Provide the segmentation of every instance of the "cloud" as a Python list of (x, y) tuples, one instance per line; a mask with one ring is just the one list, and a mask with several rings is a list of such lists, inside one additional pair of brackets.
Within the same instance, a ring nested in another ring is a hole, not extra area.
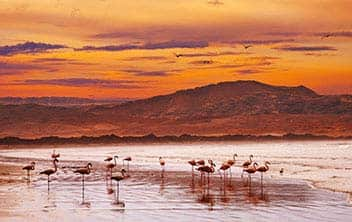
[(32, 63), (36, 63), (52, 65), (68, 65), (66, 64), (75, 65), (91, 65), (96, 64), (98, 63), (85, 62), (81, 62), (75, 59), (61, 58), (38, 58), (33, 60), (32, 59)]
[(125, 70), (121, 70), (121, 71), (132, 74), (136, 76), (165, 76), (169, 75), (169, 72), (173, 72), (175, 70), (167, 71), (158, 70), (154, 71), (149, 71), (134, 69), (123, 69)]
[(10, 75), (23, 74), (29, 70), (36, 70), (40, 69), (41, 70), (46, 69), (46, 67), (39, 66), (28, 64), (11, 63), (5, 62), (1, 62), (0, 60), (0, 75)]
[(293, 37), (299, 36), (303, 34), (304, 33), (298, 32), (266, 32), (268, 33), (264, 33), (264, 35), (275, 36)]
[(284, 51), (304, 51), (302, 52), (309, 51), (336, 51), (338, 50), (334, 47), (330, 46), (292, 46), (288, 45), (286, 46), (281, 46), (272, 48), (274, 49)]
[(262, 72), (261, 70), (255, 69), (243, 69), (241, 70), (236, 70), (236, 73), (241, 75), (245, 75), (256, 74)]
[(213, 52), (197, 53), (188, 53), (176, 54), (180, 57), (212, 57), (216, 56), (231, 55), (235, 55), (252, 54), (249, 52), (237, 52), (229, 51), (226, 51), (222, 52)]
[(66, 46), (57, 44), (51, 44), (35, 42), (24, 42), (26, 43), (21, 43), (14, 45), (12, 45), (0, 46), (0, 56), (9, 56), (17, 54), (26, 54), (31, 53), (29, 54), (35, 53), (44, 52), (49, 50), (67, 48)]
[(214, 61), (212, 60), (195, 60), (197, 61), (192, 61), (188, 64), (197, 65), (209, 65), (214, 63)]
[(224, 5), (224, 2), (223, 2), (219, 0), (211, 0), (207, 2), (208, 4), (216, 6), (223, 5)]
[(352, 31), (336, 31), (334, 32), (319, 32), (314, 34), (317, 36), (323, 36), (330, 35), (332, 37), (344, 37), (351, 38), (352, 36)]
[(208, 42), (204, 41), (182, 41), (170, 40), (172, 41), (159, 42), (155, 43), (135, 44), (110, 45), (104, 46), (85, 46), (81, 48), (76, 49), (74, 50), (81, 51), (119, 51), (137, 49), (146, 50), (159, 49), (180, 48), (202, 48), (207, 47), (209, 46)]
[(142, 88), (136, 81), (128, 80), (116, 80), (100, 79), (78, 78), (65, 78), (63, 79), (29, 79), (19, 82), (18, 82), (14, 84), (21, 85), (52, 85), (61, 86), (82, 87), (88, 87), (93, 86), (91, 87), (110, 88), (129, 89), (138, 88)]
[(165, 60), (168, 58), (164, 56), (136, 56), (134, 57), (129, 57), (122, 60), (127, 61), (131, 61), (146, 60)]
[(274, 44), (281, 43), (289, 42), (293, 42), (296, 40), (291, 38), (292, 39), (267, 39), (251, 40), (244, 40), (232, 41), (231, 43), (241, 44), (245, 44), (262, 45)]

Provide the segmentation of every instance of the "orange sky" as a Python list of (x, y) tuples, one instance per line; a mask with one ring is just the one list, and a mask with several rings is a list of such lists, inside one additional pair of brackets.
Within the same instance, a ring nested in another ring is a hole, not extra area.
[[(160, 1), (148, 0), (130, 1), (96, 0), (0, 0), (0, 96), (70, 96), (100, 98), (142, 98), (222, 81), (230, 81), (250, 79), (278, 85), (304, 85), (322, 94), (352, 94), (352, 1), (346, 0), (262, 0), (224, 0), (220, 1), (194, 0), (166, 0)], [(247, 50), (242, 45), (250, 46)]]

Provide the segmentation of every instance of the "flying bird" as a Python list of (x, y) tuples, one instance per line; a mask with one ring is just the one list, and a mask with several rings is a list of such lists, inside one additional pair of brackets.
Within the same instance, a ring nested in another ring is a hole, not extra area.
[(174, 53), (174, 55), (178, 58), (183, 56), (183, 54)]
[(252, 45), (243, 45), (244, 49), (247, 50), (247, 49), (252, 47)]
[(328, 38), (332, 36), (332, 34), (328, 33), (324, 34), (321, 36), (321, 39)]

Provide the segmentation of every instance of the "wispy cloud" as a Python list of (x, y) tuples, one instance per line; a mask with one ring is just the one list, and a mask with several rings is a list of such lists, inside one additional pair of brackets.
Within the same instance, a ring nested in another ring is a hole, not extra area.
[(118, 80), (100, 79), (78, 78), (65, 78), (61, 79), (27, 79), (23, 81), (17, 82), (14, 84), (21, 85), (52, 85), (61, 86), (82, 87), (88, 87), (93, 86), (91, 87), (110, 88), (129, 89), (138, 88), (142, 88), (142, 86), (138, 84), (138, 82), (137, 81), (127, 80)]
[(241, 44), (245, 44), (262, 45), (267, 45), (281, 43), (289, 42), (293, 42), (296, 40), (291, 38), (289, 39), (260, 39), (254, 40), (256, 39), (243, 40), (233, 41), (229, 43)]
[(81, 48), (76, 49), (74, 50), (83, 51), (119, 51), (136, 49), (147, 50), (159, 49), (180, 48), (202, 48), (207, 47), (209, 46), (208, 42), (204, 41), (182, 41), (170, 40), (172, 41), (158, 42), (154, 43), (136, 44), (126, 44), (118, 45), (96, 46), (85, 46)]
[(64, 45), (54, 44), (52, 44), (36, 42), (24, 42), (26, 43), (15, 44), (17, 45), (12, 45), (0, 46), (0, 56), (9, 56), (17, 54), (26, 54), (30, 53), (31, 54), (35, 53), (44, 52), (50, 50), (66, 48), (68, 47)]
[(195, 53), (188, 53), (176, 54), (180, 57), (212, 57), (216, 56), (233, 55), (237, 55), (252, 54), (249, 52), (240, 52), (228, 51), (225, 51), (221, 52), (213, 52)]
[(304, 33), (298, 32), (266, 32), (268, 33), (264, 33), (264, 35), (275, 36), (291, 37), (294, 37), (302, 35)]
[(30, 70), (42, 70), (47, 68), (45, 67), (35, 65), (27, 64), (14, 63), (2, 62), (0, 60), (0, 75), (12, 75), (23, 74)]
[(207, 3), (214, 6), (224, 5), (224, 2), (223, 2), (219, 0), (209, 0)]
[(314, 34), (317, 36), (324, 36), (328, 35), (332, 37), (342, 37), (351, 38), (352, 36), (352, 31), (334, 31), (332, 32), (319, 32)]
[(247, 75), (260, 73), (263, 71), (256, 69), (243, 69), (239, 70), (236, 70), (236, 73), (242, 75)]
[(122, 60), (127, 61), (131, 61), (146, 60), (154, 60), (152, 61), (159, 60), (165, 60), (168, 58), (164, 56), (136, 56), (134, 57), (129, 57)]
[(334, 47), (330, 46), (295, 46), (288, 45), (284, 46), (274, 47), (273, 49), (284, 51), (304, 51), (302, 52), (309, 51), (336, 51), (338, 50)]
[(174, 70), (155, 70), (151, 71), (135, 69), (122, 69), (124, 70), (120, 70), (120, 71), (135, 75), (136, 76), (148, 76), (153, 77), (153, 76), (157, 77), (157, 76), (161, 77), (163, 76), (167, 76), (175, 72), (179, 71), (181, 70), (172, 69)]

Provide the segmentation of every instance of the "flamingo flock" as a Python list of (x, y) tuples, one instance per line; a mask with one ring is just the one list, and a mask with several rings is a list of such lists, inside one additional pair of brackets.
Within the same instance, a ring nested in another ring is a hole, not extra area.
[[(232, 159), (229, 159), (223, 162), (217, 170), (216, 165), (212, 159), (208, 159), (207, 163), (204, 159), (197, 160), (193, 159), (187, 162), (191, 165), (192, 175), (192, 184), (196, 175), (195, 170), (199, 172), (200, 176), (200, 182), (201, 186), (207, 187), (209, 191), (211, 176), (218, 170), (220, 177), (223, 181), (225, 186), (227, 180), (231, 183), (232, 175), (231, 169), (236, 167), (238, 154), (233, 154)], [(129, 166), (133, 158), (129, 156), (122, 159), (122, 167), (114, 173), (114, 169), (117, 168), (119, 156), (115, 155), (113, 156), (109, 156), (104, 159), (106, 174), (106, 181), (112, 185), (112, 181), (116, 181), (116, 204), (123, 203), (119, 201), (120, 185), (120, 181), (130, 177)], [(238, 166), (242, 171), (241, 178), (245, 172), (248, 176), (248, 183), (251, 187), (251, 178), (256, 172), (260, 173), (261, 186), (263, 186), (263, 179), (264, 175), (269, 169), (270, 162), (265, 160), (264, 165), (259, 166), (259, 163), (253, 161), (254, 156), (251, 154), (248, 159)], [(39, 174), (47, 176), (48, 192), (50, 189), (50, 176), (56, 173), (58, 169), (57, 163), (59, 162), (60, 154), (55, 152), (55, 149), (51, 156), (53, 167), (39, 172)], [(92, 171), (93, 163), (87, 163), (86, 165), (75, 170), (73, 170), (73, 173), (80, 174), (82, 179), (82, 202), (84, 202), (85, 176), (88, 176)], [(31, 162), (30, 164), (23, 167), (22, 169), (27, 171), (27, 181), (30, 182), (30, 172), (35, 170), (35, 162)], [(164, 179), (166, 161), (161, 155), (158, 160), (161, 168), (161, 178)], [(125, 168), (126, 165), (127, 171)], [(283, 171), (283, 169), (279, 172)]]

